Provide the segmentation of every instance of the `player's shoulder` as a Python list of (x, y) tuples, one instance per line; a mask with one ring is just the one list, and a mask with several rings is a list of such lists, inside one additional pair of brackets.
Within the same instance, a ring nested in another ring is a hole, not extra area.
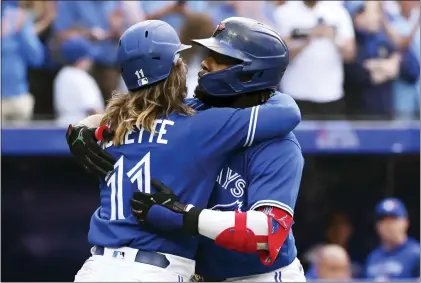
[(205, 107), (199, 104), (201, 102), (195, 101), (189, 102), (192, 103), (190, 107), (196, 111), (194, 115), (187, 117), (185, 123), (187, 123), (189, 128), (188, 135), (192, 137), (197, 137), (207, 133), (211, 133), (214, 134), (220, 131), (220, 129), (226, 127), (229, 121), (234, 117), (236, 112), (239, 109), (229, 108), (206, 108), (202, 110), (200, 107)]
[(420, 254), (420, 242), (412, 238), (409, 238), (406, 244), (406, 251), (409, 253), (414, 254), (419, 256)]
[(283, 147), (287, 147), (290, 149), (296, 150), (300, 152), (301, 152), (301, 147), (294, 133), (293, 132), (289, 132), (289, 133), (282, 137), (273, 139), (274, 140), (268, 141), (268, 145), (274, 147), (278, 147), (282, 146)]
[(301, 147), (294, 133), (292, 132), (290, 132), (282, 138), (279, 139), (285, 143), (293, 143), (300, 151), (301, 153)]
[(420, 246), (420, 242), (413, 238), (408, 238), (407, 243), (409, 246), (414, 247), (412, 246), (418, 247)]
[(199, 111), (204, 110), (204, 103), (200, 100), (196, 98), (187, 98), (183, 100), (185, 105), (190, 107), (194, 109), (195, 110)]
[(299, 116), (299, 121), (301, 121), (301, 115), (300, 110), (296, 102), (293, 98), (293, 97), (288, 94), (276, 91), (275, 91), (268, 101), (264, 104), (262, 106), (266, 106), (277, 105), (275, 106), (279, 108), (291, 111), (292, 110), (295, 114)]
[(249, 159), (253, 159), (262, 157), (268, 161), (275, 160), (280, 158), (284, 158), (286, 154), (290, 156), (302, 156), (302, 152), (301, 147), (295, 135), (291, 132), (286, 135), (282, 137), (276, 138), (259, 143), (249, 148), (245, 151), (249, 158)]
[(202, 110), (196, 112), (196, 114), (192, 116), (194, 118), (193, 121), (200, 121), (200, 123), (209, 123), (213, 124), (224, 123), (233, 116), (234, 116), (236, 112), (240, 111), (241, 109), (225, 107), (211, 107), (213, 108), (208, 108), (200, 109)]
[(248, 148), (246, 151), (254, 152), (260, 149), (269, 148), (276, 148), (285, 147), (297, 149), (301, 152), (301, 147), (294, 133), (293, 132), (289, 132), (289, 133), (281, 137), (279, 137), (264, 141), (253, 146)]
[(286, 93), (280, 92), (275, 90), (271, 98), (269, 99), (272, 101), (274, 100), (279, 101), (283, 103), (296, 103), (292, 96)]
[(380, 258), (384, 255), (384, 249), (381, 247), (377, 247), (368, 254), (366, 262), (368, 263), (366, 264), (370, 264), (370, 262), (374, 261)]

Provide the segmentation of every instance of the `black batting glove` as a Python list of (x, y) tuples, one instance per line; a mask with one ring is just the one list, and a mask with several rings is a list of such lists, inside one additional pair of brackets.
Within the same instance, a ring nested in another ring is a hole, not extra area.
[[(115, 159), (98, 144), (98, 141), (95, 136), (95, 132), (96, 128), (91, 128), (81, 125), (77, 126), (69, 125), (66, 134), (66, 138), (70, 151), (79, 164), (89, 173), (93, 174), (100, 177), (105, 177), (108, 173), (110, 171), (114, 170)], [(101, 134), (111, 136), (112, 135), (111, 131), (107, 130), (108, 131)]]
[(139, 223), (147, 223), (147, 216), (150, 209), (153, 205), (158, 205), (166, 208), (176, 213), (183, 214), (183, 224), (182, 231), (188, 235), (198, 235), (198, 221), (199, 215), (202, 210), (191, 205), (187, 205), (180, 203), (177, 197), (172, 190), (158, 180), (152, 179), (151, 183), (157, 192), (153, 194), (148, 194), (141, 192), (134, 192), (131, 201), (132, 214), (134, 215)]

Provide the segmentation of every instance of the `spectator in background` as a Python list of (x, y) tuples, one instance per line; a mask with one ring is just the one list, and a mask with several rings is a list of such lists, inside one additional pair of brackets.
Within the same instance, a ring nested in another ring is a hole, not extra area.
[(19, 7), (19, 4), (20, 0), (9, 0), (7, 1), (2, 1), (1, 5), (12, 7)]
[[(275, 23), (273, 14), (274, 8), (278, 3), (273, 3), (274, 1), (209, 1), (209, 13), (212, 19), (215, 26), (225, 19), (231, 17), (244, 17), (251, 18), (266, 24), (273, 27)], [(284, 1), (275, 1), (277, 2), (286, 2)]]
[(33, 114), (34, 100), (33, 96), (28, 92), (27, 73), (28, 66), (38, 66), (42, 64), (44, 59), (43, 49), (41, 43), (37, 37), (33, 23), (28, 14), (20, 8), (7, 5), (1, 5), (1, 19), (2, 23), (1, 28), (1, 43), (2, 47), (1, 52), (2, 58), (1, 62), (2, 66), (2, 73), (1, 71), (2, 82), (1, 86), (2, 120), (26, 121), (31, 120)]
[(399, 10), (395, 13), (385, 10), (382, 18), (384, 27), (387, 35), (399, 50), (402, 58), (400, 65), (400, 73), (394, 85), (394, 116), (398, 119), (410, 119), (419, 118), (420, 104), (420, 26), (420, 5), (419, 1), (397, 1)]
[(56, 12), (55, 1), (19, 1), (20, 6), (28, 12), (34, 23), (35, 27), (35, 31), (42, 44), (45, 57), (44, 63), (40, 66), (28, 69), (28, 78), (30, 93), (35, 97), (35, 102), (34, 113), (36, 117), (43, 119), (47, 118), (50, 119), (53, 115), (53, 101), (52, 97), (53, 93), (53, 81), (60, 67), (59, 63), (55, 61), (53, 56), (55, 47), (52, 24), (56, 16)]
[[(57, 18), (55, 22), (55, 28), (61, 40), (67, 39), (75, 35), (85, 36), (91, 40), (95, 49), (95, 55), (92, 73), (98, 84), (106, 101), (111, 95), (112, 91), (116, 89), (119, 83), (120, 75), (120, 71), (116, 65), (116, 46), (121, 35), (126, 27), (125, 18), (121, 2), (117, 1), (57, 1)], [(61, 56), (67, 57), (66, 53)]]
[(386, 281), (396, 279), (401, 279), (411, 280), (420, 277), (420, 243), (413, 239), (409, 239), (407, 235), (407, 230), (409, 225), (406, 208), (402, 202), (395, 198), (388, 198), (381, 201), (376, 207), (376, 214), (377, 218), (376, 229), (381, 241), (381, 246), (373, 251), (367, 258), (366, 267), (366, 275), (369, 280), (381, 280)]
[(335, 282), (340, 281), (351, 280), (351, 267), (349, 258), (347, 253), (345, 249), (338, 245), (331, 244), (322, 246), (316, 253), (314, 273), (311, 275), (306, 274), (306, 278), (308, 281), (317, 280), (331, 280)]
[(36, 34), (42, 37), (45, 33), (49, 32), (51, 25), (54, 20), (56, 15), (55, 6), (55, 1), (40, 1), (24, 0), (19, 3), (21, 8), (27, 10), (34, 23), (35, 29)]
[[(331, 215), (328, 220), (325, 230), (324, 238), (324, 242), (316, 245), (311, 248), (304, 256), (305, 262), (310, 264), (307, 275), (311, 277), (315, 274), (316, 261), (318, 252), (320, 248), (327, 244), (330, 245), (337, 245), (349, 252), (354, 250), (350, 248), (350, 240), (352, 236), (353, 232), (353, 226), (348, 217), (344, 212), (338, 212)], [(361, 265), (356, 261), (356, 257), (352, 253), (351, 258), (352, 262), (351, 267), (352, 275), (354, 278), (361, 275)]]
[(211, 17), (215, 26), (217, 25), (226, 18), (238, 16), (237, 11), (234, 6), (233, 3), (235, 1), (209, 1), (208, 8), (209, 12), (208, 13)]
[(314, 115), (318, 118), (330, 118), (343, 115), (345, 111), (345, 105), (343, 97), (343, 61), (353, 60), (355, 53), (354, 31), (349, 14), (341, 4), (326, 1), (288, 1), (287, 3), (279, 6), (275, 13), (275, 17), (277, 30), (289, 46), (291, 62), (281, 82), (281, 90), (295, 98), (304, 116)]
[(148, 20), (156, 19), (164, 21), (169, 23), (178, 33), (187, 13), (204, 12), (207, 10), (207, 5), (206, 1), (141, 1), (142, 8)]
[(353, 226), (350, 221), (347, 215), (343, 212), (339, 212), (332, 215), (328, 222), (327, 227), (325, 231), (325, 236), (327, 243), (332, 244), (336, 244), (346, 249), (348, 248), (349, 241), (352, 235), (353, 231)]
[(210, 1), (208, 5), (209, 5), (209, 13), (213, 21), (214, 25), (218, 24), (223, 20), (230, 17), (244, 17), (251, 18), (266, 24), (270, 26), (274, 26), (274, 19), (273, 15), (274, 7), (280, 2), (286, 2), (284, 1)]
[(146, 15), (145, 15), (141, 5), (136, 1), (120, 1), (121, 4), (121, 8), (124, 15), (125, 25), (129, 27), (130, 26), (135, 24), (146, 19)]
[(355, 27), (358, 46), (358, 53), (356, 62), (347, 67), (348, 83), (360, 97), (360, 105), (361, 111), (357, 114), (363, 114), (369, 116), (374, 119), (386, 119), (391, 118), (392, 110), (393, 83), (398, 74), (399, 70), (400, 57), (395, 47), (382, 28), (381, 22), (382, 16), (381, 3), (377, 1), (357, 1), (353, 2), (347, 2), (347, 6), (353, 18)]
[(104, 102), (98, 85), (88, 72), (91, 66), (93, 57), (91, 44), (87, 39), (81, 36), (74, 36), (65, 40), (62, 45), (63, 58), (68, 65), (62, 68), (58, 74), (54, 82), (54, 104), (57, 120), (60, 125), (66, 125), (79, 121), (85, 117), (95, 114), (103, 113), (104, 109)]
[[(180, 33), (180, 41), (185, 44), (190, 44), (192, 39), (196, 39), (207, 38), (211, 36), (214, 30), (214, 26), (211, 18), (207, 14), (199, 13), (188, 13), (186, 18), (181, 28)], [(201, 62), (206, 58), (205, 49), (200, 47), (195, 44), (189, 49), (183, 51), (183, 58), (186, 63), (188, 67), (187, 80), (188, 94), (186, 96), (190, 98), (194, 96), (194, 92), (197, 85), (198, 79), (198, 74), (201, 68)]]
[(267, 14), (266, 7), (272, 5), (268, 3), (270, 1), (226, 1), (233, 7), (236, 15), (240, 17), (244, 17), (253, 19), (273, 27), (274, 23), (275, 22), (271, 22), (275, 19)]

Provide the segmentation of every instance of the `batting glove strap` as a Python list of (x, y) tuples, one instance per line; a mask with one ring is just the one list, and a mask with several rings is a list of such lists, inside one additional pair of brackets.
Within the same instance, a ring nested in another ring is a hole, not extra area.
[(203, 209), (200, 209), (190, 205), (189, 205), (187, 206), (186, 207), (186, 212), (184, 213), (183, 220), (183, 232), (188, 235), (192, 236), (196, 236), (199, 235), (198, 228), (199, 216)]

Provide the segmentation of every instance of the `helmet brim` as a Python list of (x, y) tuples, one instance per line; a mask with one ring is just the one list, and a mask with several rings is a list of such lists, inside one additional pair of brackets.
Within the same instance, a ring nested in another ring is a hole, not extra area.
[(189, 49), (193, 46), (191, 45), (189, 45), (181, 44), (179, 49), (177, 50), (177, 54), (178, 53), (187, 49)]
[(240, 51), (236, 49), (235, 49), (225, 42), (213, 37), (209, 37), (211, 38), (201, 39), (196, 39), (192, 40), (192, 43), (196, 44), (213, 51), (219, 54), (223, 55), (243, 61), (247, 61), (247, 57)]

